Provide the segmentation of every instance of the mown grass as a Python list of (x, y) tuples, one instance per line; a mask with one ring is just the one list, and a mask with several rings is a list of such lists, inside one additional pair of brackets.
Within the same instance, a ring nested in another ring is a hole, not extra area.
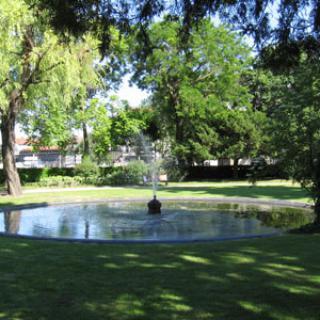
[[(310, 202), (310, 199), (305, 191), (301, 189), (299, 185), (288, 181), (272, 180), (274, 181), (260, 181), (255, 187), (245, 181), (219, 182), (203, 182), (181, 183), (171, 183), (167, 186), (160, 186), (158, 192), (158, 197), (168, 198), (173, 197), (189, 198), (212, 197), (245, 197), (257, 199), (275, 199), (305, 202)], [(16, 198), (5, 196), (0, 197), (0, 206), (19, 204), (40, 203), (65, 202), (85, 200), (83, 201), (91, 201), (105, 199), (111, 199), (152, 198), (152, 191), (150, 186), (139, 187), (129, 187), (91, 190), (83, 190), (69, 191), (66, 189), (60, 192), (43, 192), (28, 193)]]
[[(320, 320), (320, 235), (287, 235), (282, 237), (213, 243), (181, 244), (145, 244), (107, 245), (64, 243), (15, 239), (0, 237), (0, 320), (51, 320), (55, 319), (82, 320), (108, 319), (123, 320), (166, 320), (235, 319)], [(288, 182), (272, 181), (259, 183), (254, 187), (241, 182), (187, 183), (170, 184), (159, 189), (159, 197), (248, 197), (260, 199), (278, 199), (304, 202), (309, 200), (304, 191)], [(17, 198), (1, 196), (0, 205), (61, 202), (84, 200), (151, 197), (152, 193), (149, 187), (127, 188), (26, 194)]]
[(26, 320), (77, 319), (155, 320), (238, 319), (276, 319), (281, 320), (320, 319), (320, 235), (291, 236), (291, 235), (273, 238), (201, 244), (171, 245), (104, 245), (61, 243), (19, 240), (0, 238), (0, 319), (21, 319)]

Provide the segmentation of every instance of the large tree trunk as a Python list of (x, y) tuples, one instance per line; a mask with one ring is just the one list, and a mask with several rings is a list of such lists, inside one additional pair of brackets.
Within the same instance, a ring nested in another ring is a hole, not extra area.
[[(183, 120), (179, 114), (177, 109), (179, 104), (179, 90), (177, 82), (174, 82), (174, 83), (173, 87), (172, 85), (170, 101), (171, 99), (171, 105), (173, 109), (174, 115), (175, 142), (177, 145), (182, 144), (183, 144), (184, 140), (184, 135)], [(185, 159), (180, 154), (176, 154), (176, 159), (179, 167), (185, 166)]]
[(239, 158), (235, 158), (234, 160), (233, 171), (233, 177), (234, 179), (238, 179), (239, 177), (239, 171), (238, 173), (239, 167)]
[(19, 99), (16, 94), (12, 94), (11, 99), (9, 105), (9, 110), (3, 114), (2, 113), (1, 120), (2, 148), (2, 154), (3, 168), (7, 190), (9, 195), (17, 196), (22, 194), (21, 184), (18, 172), (16, 167), (15, 156), (15, 129), (16, 113), (19, 108)]
[(86, 123), (83, 122), (82, 124), (83, 138), (83, 159), (84, 157), (88, 157), (90, 156), (90, 152), (89, 137), (87, 128)]

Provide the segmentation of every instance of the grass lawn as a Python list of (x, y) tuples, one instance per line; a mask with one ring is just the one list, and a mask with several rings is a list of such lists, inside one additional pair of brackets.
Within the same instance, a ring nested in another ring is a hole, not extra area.
[[(180, 197), (184, 198), (197, 197), (246, 197), (260, 199), (275, 199), (305, 202), (311, 202), (305, 191), (300, 188), (300, 186), (289, 181), (279, 180), (273, 180), (269, 181), (260, 181), (255, 187), (245, 181), (217, 182), (203, 182), (171, 183), (167, 186), (160, 186), (158, 193), (158, 197)], [(66, 190), (61, 192), (44, 192), (27, 193), (22, 196), (15, 198), (4, 196), (0, 197), (0, 206), (17, 204), (38, 203), (66, 202), (82, 200), (115, 199), (119, 198), (124, 199), (137, 198), (152, 198), (152, 193), (150, 185), (143, 187), (131, 187), (90, 190), (84, 190), (70, 191)]]
[[(119, 320), (130, 319), (141, 320), (256, 319), (277, 319), (281, 320), (320, 319), (320, 235), (287, 235), (272, 238), (210, 243), (182, 244), (135, 244), (117, 245), (79, 244), (37, 241), (0, 237), (0, 320), (49, 320), (53, 319), (80, 320), (111, 319)], [(159, 197), (247, 197), (263, 199), (276, 199), (308, 202), (306, 194), (296, 185), (281, 181), (260, 182), (255, 188), (242, 181), (213, 183), (179, 183), (160, 188)], [(17, 198), (1, 196), (0, 205), (36, 203), (63, 202), (107, 198), (124, 198), (143, 197), (150, 198), (152, 194), (149, 188), (129, 188), (71, 191), (26, 194)]]
[(273, 238), (213, 243), (178, 245), (111, 245), (77, 244), (19, 240), (0, 238), (0, 319), (46, 320), (53, 319), (84, 320), (107, 319), (165, 320), (230, 319), (239, 319), (320, 320), (320, 235), (292, 235)]

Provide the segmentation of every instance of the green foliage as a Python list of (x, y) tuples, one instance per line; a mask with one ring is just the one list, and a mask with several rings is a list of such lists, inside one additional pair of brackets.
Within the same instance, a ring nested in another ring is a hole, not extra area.
[(248, 181), (252, 183), (252, 185), (256, 185), (257, 182), (259, 178), (263, 177), (265, 170), (265, 169), (267, 166), (266, 162), (264, 158), (261, 157), (259, 158), (252, 159), (252, 163), (250, 168), (249, 169), (248, 177)]
[(40, 181), (43, 177), (44, 178), (48, 177), (48, 170), (46, 169), (20, 169), (18, 170), (21, 181), (22, 184), (36, 182)]
[(219, 157), (229, 158), (234, 159), (256, 157), (264, 140), (263, 129), (266, 125), (266, 117), (262, 112), (254, 111), (250, 108), (245, 109), (247, 110), (230, 110), (226, 112), (224, 111), (219, 112), (215, 117), (216, 130), (219, 134), (220, 138), (220, 145), (218, 145), (214, 153)]
[(90, 116), (84, 109), (87, 97), (87, 90), (89, 85), (91, 90), (98, 88), (101, 83), (95, 63), (99, 56), (96, 48), (98, 44), (96, 40), (90, 35), (85, 35), (81, 42), (71, 38), (68, 45), (63, 46), (59, 44), (59, 39), (56, 39), (57, 43), (52, 47), (56, 50), (51, 49), (45, 54), (49, 61), (47, 63), (50, 71), (46, 72), (44, 81), (36, 85), (34, 89), (33, 95), (28, 95), (26, 102), (26, 108), (19, 117), (25, 131), (34, 143), (38, 145), (58, 145), (65, 148), (72, 140), (71, 128), (78, 128), (83, 121), (87, 121)]
[(301, 183), (311, 194), (317, 202), (320, 198), (320, 139), (320, 107), (318, 94), (320, 90), (320, 64), (318, 59), (306, 59), (306, 56), (302, 56), (300, 64), (291, 70), (290, 75), (280, 75), (281, 85), (280, 90), (276, 91), (278, 98), (278, 103), (277, 108), (270, 109), (272, 122), (270, 129), (273, 140), (272, 140), (276, 147), (276, 156), (282, 160), (291, 176)]
[(186, 177), (188, 173), (187, 168), (183, 167), (178, 165), (176, 159), (172, 157), (168, 157), (164, 159), (161, 164), (161, 168), (163, 171), (163, 172), (167, 174), (169, 182), (170, 181), (183, 181), (185, 177)]
[(3, 163), (6, 174), (7, 189), (10, 194), (17, 195), (21, 194), (20, 181), (14, 165), (12, 164), (14, 156), (14, 139), (15, 123), (17, 119), (22, 123), (34, 145), (59, 145), (64, 151), (71, 141), (70, 116), (75, 96), (82, 96), (83, 88), (88, 83), (81, 80), (85, 77), (92, 85), (96, 84), (89, 75), (92, 70), (93, 58), (89, 59), (89, 63), (85, 63), (85, 69), (82, 63), (82, 53), (90, 52), (91, 46), (96, 47), (97, 43), (87, 35), (83, 36), (83, 41), (71, 38), (63, 42), (52, 30), (48, 25), (47, 11), (39, 13), (34, 5), (30, 5), (29, 1), (24, 0), (10, 1), (5, 0), (0, 3), (0, 103), (1, 123), (3, 131), (3, 146), (4, 150), (3, 154), (7, 156), (9, 160), (4, 159)]
[[(77, 94), (74, 100), (74, 107), (73, 114), (70, 119), (71, 126), (83, 129), (83, 138), (84, 142), (83, 155), (91, 155), (101, 162), (105, 161), (111, 144), (110, 130), (111, 124), (107, 111), (107, 107), (103, 106), (96, 97), (98, 92), (100, 97), (108, 95), (108, 89), (117, 87), (125, 70), (124, 65), (124, 60), (126, 49), (126, 44), (125, 39), (120, 37), (118, 30), (114, 28), (110, 28), (110, 40), (108, 52), (106, 52), (103, 61), (98, 51), (99, 44), (94, 37), (95, 43), (88, 43), (86, 48), (82, 48), (85, 44), (80, 43), (80, 51), (81, 55), (78, 57), (80, 83)], [(90, 138), (87, 132), (89, 127), (93, 133)]]
[(95, 116), (94, 117), (90, 124), (92, 128), (91, 138), (93, 146), (92, 145), (94, 155), (100, 162), (108, 158), (108, 153), (110, 149), (111, 145), (111, 119), (110, 119), (106, 109), (104, 106), (98, 104), (94, 106), (95, 110), (91, 113)]
[(75, 167), (75, 174), (78, 176), (86, 178), (95, 177), (97, 177), (99, 173), (99, 168), (97, 164), (90, 159), (90, 157), (84, 157), (81, 163)]
[(112, 173), (110, 179), (110, 183), (113, 185), (137, 185), (142, 184), (144, 180), (144, 176), (148, 176), (149, 170), (148, 166), (142, 161), (130, 161), (127, 166), (120, 167)]
[(204, 20), (190, 33), (187, 43), (180, 43), (178, 35), (181, 26), (180, 22), (173, 22), (168, 19), (152, 25), (148, 31), (150, 41), (154, 48), (151, 54), (144, 59), (141, 55), (138, 46), (132, 55), (132, 59), (135, 69), (134, 79), (140, 87), (149, 89), (152, 93), (152, 104), (157, 110), (162, 128), (162, 132), (169, 136), (173, 151), (180, 165), (203, 161), (215, 157), (233, 157), (237, 158), (255, 153), (260, 144), (259, 126), (262, 115), (257, 112), (253, 112), (251, 108), (251, 97), (247, 87), (243, 82), (243, 76), (249, 69), (249, 51), (243, 44), (240, 38), (223, 27), (215, 28), (209, 20)]
[(110, 25), (121, 26), (124, 33), (128, 33), (128, 27), (132, 24), (138, 27), (140, 32), (140, 42), (141, 50), (148, 52), (152, 47), (145, 33), (146, 27), (151, 22), (168, 14), (173, 21), (181, 19), (183, 23), (178, 41), (187, 42), (190, 31), (205, 17), (213, 18), (225, 22), (238, 32), (252, 36), (258, 49), (267, 43), (280, 43), (284, 52), (283, 58), (286, 60), (297, 53), (296, 47), (292, 46), (292, 39), (307, 39), (311, 36), (317, 38), (320, 27), (318, 2), (313, 0), (295, 1), (282, 0), (274, 1), (267, 0), (225, 1), (201, 1), (179, 0), (172, 1), (158, 0), (140, 0), (138, 7), (134, 1), (124, 0), (119, 3), (110, 1), (106, 7), (104, 0), (96, 1), (94, 7), (87, 0), (80, 0), (66, 3), (54, 0), (43, 0), (38, 2), (41, 9), (46, 8), (53, 12), (49, 19), (59, 31), (70, 31), (78, 34), (88, 29), (96, 30), (103, 43), (102, 49), (106, 50), (110, 44)]
[(111, 133), (111, 140), (113, 146), (120, 145), (126, 145), (131, 141), (133, 137), (140, 133), (143, 128), (144, 128), (145, 124), (141, 116), (141, 113), (133, 109), (127, 108), (122, 110), (121, 110), (112, 118)]
[[(267, 100), (264, 107), (265, 111), (269, 118), (269, 125), (267, 134), (270, 136), (271, 154), (285, 169), (288, 175), (300, 183), (310, 194), (313, 198), (315, 203), (315, 211), (317, 215), (315, 222), (320, 225), (320, 125), (320, 106), (319, 102), (320, 78), (320, 74), (319, 51), (312, 46), (305, 48), (303, 42), (294, 43), (298, 48), (295, 64), (290, 63), (272, 74), (269, 72), (270, 80), (265, 82), (266, 91), (272, 92), (271, 99)], [(270, 61), (261, 61), (268, 65)]]
[(92, 176), (75, 176), (71, 177), (67, 176), (53, 176), (39, 179), (41, 180), (32, 185), (35, 185), (41, 187), (57, 187), (61, 188), (70, 187), (74, 187), (84, 185), (92, 185), (97, 186), (110, 184), (110, 181), (109, 176), (105, 177), (101, 177), (94, 175), (90, 175)]
[[(22, 0), (14, 1), (5, 0), (0, 2), (0, 45), (0, 59), (1, 63), (0, 70), (0, 105), (2, 110), (6, 110), (9, 104), (10, 94), (13, 90), (21, 88), (21, 81), (23, 70), (23, 60), (22, 62), (23, 53), (24, 35), (29, 25), (33, 24), (35, 20), (30, 11), (26, 2)], [(30, 60), (34, 60), (36, 56), (30, 56)], [(41, 53), (41, 43), (38, 49)]]
[[(26, 169), (19, 168), (18, 170), (21, 180), (22, 184), (25, 184), (39, 182), (41, 179), (54, 176), (66, 176), (70, 177), (74, 176), (74, 169), (72, 168), (24, 168)], [(5, 178), (4, 177), (3, 170), (0, 170), (0, 183), (4, 183)]]
[[(87, 33), (80, 39), (69, 39), (68, 45), (62, 46), (56, 37), (55, 50), (50, 50), (45, 54), (49, 61), (45, 80), (37, 85), (33, 95), (28, 95), (26, 106), (19, 119), (24, 129), (36, 146), (43, 145), (58, 145), (65, 149), (72, 143), (73, 134), (71, 129), (81, 129), (85, 127), (89, 132), (91, 127), (93, 144), (91, 153), (99, 160), (104, 158), (110, 147), (110, 128), (111, 124), (106, 110), (93, 95), (102, 89), (105, 94), (107, 89), (120, 80), (120, 74), (116, 77), (114, 73), (121, 67), (109, 65), (115, 59), (108, 60), (107, 57), (99, 63), (102, 59), (98, 52), (99, 43), (92, 35)], [(115, 35), (112, 39), (114, 45), (118, 47), (118, 42), (124, 42), (118, 39), (116, 30), (114, 30)], [(55, 55), (61, 56), (60, 61)]]
[(61, 188), (66, 187), (73, 187), (78, 186), (85, 183), (85, 179), (82, 177), (76, 176), (72, 177), (66, 176), (53, 176), (49, 177), (41, 178), (39, 182), (35, 183), (40, 187), (57, 187)]

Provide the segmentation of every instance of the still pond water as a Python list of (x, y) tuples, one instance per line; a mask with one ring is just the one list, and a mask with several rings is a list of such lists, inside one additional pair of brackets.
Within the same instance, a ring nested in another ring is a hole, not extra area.
[(113, 202), (111, 203), (96, 203), (64, 205), (0, 212), (0, 232), (4, 233), (49, 238), (119, 240), (168, 241), (216, 239), (270, 234), (282, 232), (303, 225), (312, 221), (313, 215), (311, 211), (306, 209), (275, 207), (263, 205), (221, 204), (206, 202), (167, 202), (163, 203), (162, 215), (147, 215), (146, 203), (128, 202)]

